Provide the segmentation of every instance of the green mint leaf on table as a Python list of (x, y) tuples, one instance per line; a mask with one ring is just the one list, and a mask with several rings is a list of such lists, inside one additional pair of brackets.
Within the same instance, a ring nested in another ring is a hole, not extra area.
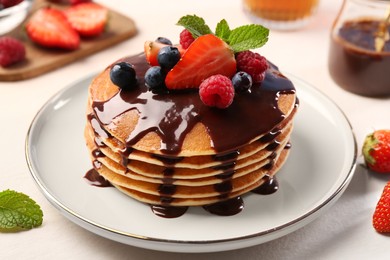
[(39, 205), (33, 200), (28, 196), (22, 193), (10, 190), (5, 190), (0, 193), (0, 232), (15, 232), (30, 229), (37, 227), (41, 225), (43, 220), (43, 213)]
[(241, 26), (232, 30), (228, 39), (228, 43), (235, 52), (239, 52), (251, 49), (255, 49), (261, 47), (266, 43), (268, 39), (269, 30), (262, 26), (253, 24), (251, 25), (247, 25)]
[(215, 32), (215, 35), (220, 38), (226, 42), (227, 42), (230, 36), (231, 32), (231, 31), (227, 22), (225, 19), (223, 19), (217, 24)]
[(193, 36), (195, 38), (199, 37), (199, 36), (212, 33), (211, 29), (206, 25), (204, 19), (195, 15), (188, 15), (181, 18), (180, 18), (176, 25), (179, 25), (185, 27)]

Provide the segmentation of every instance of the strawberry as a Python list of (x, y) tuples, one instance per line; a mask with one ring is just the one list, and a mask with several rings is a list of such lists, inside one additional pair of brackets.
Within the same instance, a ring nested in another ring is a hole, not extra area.
[(233, 50), (229, 46), (229, 45), (219, 38), (212, 34), (207, 34), (199, 37), (190, 45), (179, 61), (168, 73), (165, 80), (165, 83), (168, 89), (198, 88), (203, 80), (213, 75), (220, 74), (230, 78), (236, 73), (236, 63)]
[(108, 20), (108, 9), (96, 3), (90, 2), (85, 3), (81, 3), (72, 6), (65, 10), (65, 14), (69, 21), (71, 25), (81, 36), (88, 37), (94, 37), (100, 35), (104, 31), (106, 24)]
[(362, 151), (367, 167), (372, 170), (379, 173), (390, 173), (390, 130), (377, 130), (372, 133), (366, 136), (363, 146)]
[(27, 34), (32, 41), (36, 43), (45, 47), (52, 47), (65, 49), (69, 50), (73, 50), (78, 48), (80, 44), (80, 38), (77, 32), (70, 25), (62, 11), (49, 7), (43, 7), (34, 13), (26, 24), (26, 28)]
[(390, 181), (389, 181), (384, 188), (381, 196), (378, 202), (375, 210), (373, 216), (373, 226), (377, 232), (382, 233), (389, 233), (390, 231)]
[(146, 41), (144, 44), (144, 51), (146, 58), (148, 62), (151, 66), (158, 66), (157, 56), (159, 51), (162, 47), (169, 46), (169, 45), (160, 42), (154, 41)]
[[(152, 66), (158, 66), (157, 56), (161, 48), (168, 46), (170, 45), (157, 41), (146, 41), (144, 44), (144, 52), (148, 63)], [(175, 44), (177, 45), (173, 45), (173, 46), (178, 48), (179, 52), (180, 52), (182, 56), (185, 51), (180, 44)]]

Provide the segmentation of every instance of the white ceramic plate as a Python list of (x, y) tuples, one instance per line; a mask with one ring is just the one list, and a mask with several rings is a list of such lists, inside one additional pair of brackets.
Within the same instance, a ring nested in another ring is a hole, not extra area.
[(264, 196), (253, 194), (244, 196), (245, 208), (240, 214), (228, 217), (215, 216), (210, 214), (201, 208), (190, 208), (184, 216), (172, 219), (161, 218), (153, 214), (149, 206), (138, 202), (124, 195), (113, 188), (99, 188), (88, 184), (83, 177), (91, 167), (83, 136), (83, 130), (86, 119), (85, 113), (87, 97), (87, 89), (92, 77), (84, 79), (66, 88), (48, 101), (38, 113), (31, 125), (26, 140), (26, 159), (33, 177), (48, 200), (68, 218), (77, 224), (101, 236), (130, 245), (156, 250), (180, 252), (209, 252), (236, 249), (263, 243), (290, 233), (307, 224), (331, 206), (343, 193), (352, 177), (356, 162), (356, 142), (349, 123), (344, 115), (335, 104), (313, 87), (289, 75), (295, 84), (300, 101), (300, 105), (295, 121), (295, 127), (291, 140), (292, 146), (290, 155), (285, 165), (277, 175), (280, 187), (277, 193)]

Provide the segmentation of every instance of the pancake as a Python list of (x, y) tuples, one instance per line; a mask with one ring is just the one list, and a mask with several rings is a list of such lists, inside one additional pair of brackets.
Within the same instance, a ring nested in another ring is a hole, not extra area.
[[(147, 88), (144, 81), (145, 72), (151, 66), (147, 63), (144, 54), (119, 59), (103, 71), (92, 81), (89, 87), (84, 135), (94, 170), (120, 191), (136, 200), (149, 204), (166, 207), (209, 206), (241, 196), (263, 185), (267, 179), (272, 179), (288, 158), (291, 134), (298, 101), (293, 84), (270, 63), (263, 82), (254, 84), (249, 91), (236, 94), (232, 104), (226, 109), (207, 108), (201, 101), (197, 90), (177, 91), (154, 93)], [(121, 89), (110, 80), (110, 70), (115, 63), (124, 61), (133, 64), (138, 80), (137, 88), (130, 90)]]

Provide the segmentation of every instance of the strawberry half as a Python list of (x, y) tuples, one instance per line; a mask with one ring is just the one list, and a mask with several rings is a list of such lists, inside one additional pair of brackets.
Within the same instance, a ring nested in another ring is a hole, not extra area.
[(69, 21), (71, 25), (81, 36), (88, 37), (94, 37), (100, 35), (104, 30), (108, 20), (108, 9), (100, 5), (93, 2), (89, 2), (85, 3), (81, 3), (72, 6), (65, 10), (65, 14)]
[(144, 51), (146, 58), (146, 59), (151, 66), (158, 66), (157, 56), (160, 49), (169, 45), (160, 42), (154, 41), (146, 41), (144, 44)]
[(47, 7), (43, 7), (34, 13), (26, 24), (26, 30), (27, 34), (32, 41), (42, 46), (46, 47), (67, 49), (68, 50), (73, 50), (78, 48), (80, 44), (80, 38), (78, 34), (71, 26), (62, 11), (53, 8)]
[[(146, 58), (147, 62), (152, 66), (158, 66), (157, 56), (159, 52), (160, 49), (166, 46), (170, 46), (167, 44), (166, 44), (156, 41), (146, 41), (144, 44), (144, 51)], [(180, 44), (173, 45), (173, 46), (178, 48), (178, 49), (182, 56), (185, 51)]]
[(377, 130), (372, 133), (366, 136), (363, 146), (362, 151), (367, 167), (372, 170), (379, 173), (390, 173), (390, 130)]
[(166, 76), (165, 83), (168, 89), (175, 89), (198, 88), (202, 81), (213, 75), (220, 74), (230, 78), (236, 73), (236, 62), (233, 51), (229, 46), (229, 45), (219, 38), (212, 34), (207, 34), (199, 37), (190, 45), (179, 61)]
[(373, 215), (373, 226), (377, 232), (382, 233), (389, 233), (390, 231), (390, 182), (388, 182), (384, 188), (381, 196), (377, 204), (375, 211)]

